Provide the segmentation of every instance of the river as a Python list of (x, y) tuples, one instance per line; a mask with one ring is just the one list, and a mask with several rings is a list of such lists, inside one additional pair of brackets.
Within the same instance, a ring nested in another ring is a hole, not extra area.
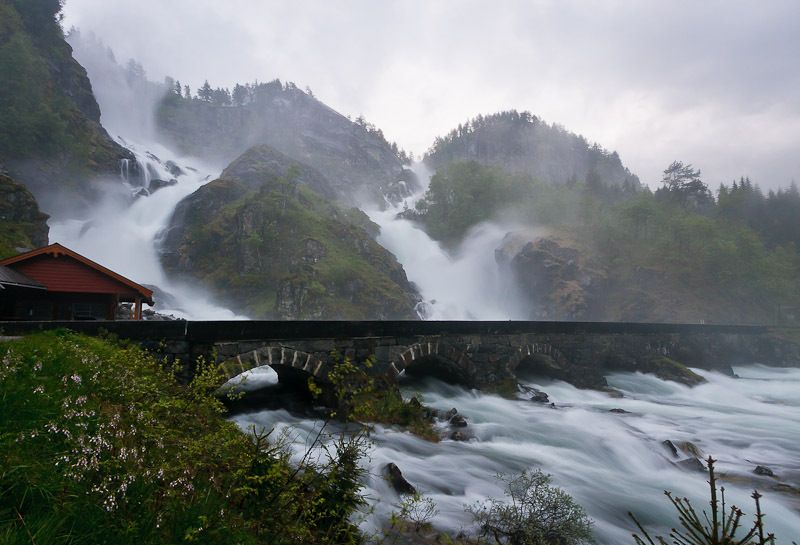
[[(729, 476), (725, 483), (727, 501), (742, 507), (746, 514), (754, 512), (749, 496), (754, 486), (766, 495), (762, 501), (768, 527), (786, 544), (800, 535), (800, 498), (771, 490), (779, 482), (800, 488), (800, 369), (779, 369), (755, 366), (735, 369), (740, 379), (696, 369), (709, 382), (693, 388), (641, 374), (615, 374), (608, 377), (609, 383), (625, 395), (619, 400), (602, 393), (577, 389), (565, 383), (532, 379), (525, 383), (546, 391), (556, 407), (523, 400), (510, 400), (430, 380), (405, 388), (405, 395), (420, 394), (426, 404), (445, 411), (455, 406), (468, 420), (471, 440), (463, 442), (448, 439), (433, 444), (391, 427), (376, 426), (371, 436), (372, 446), (365, 464), (369, 472), (365, 491), (375, 511), (362, 523), (366, 531), (375, 531), (398, 506), (400, 499), (382, 477), (383, 465), (394, 461), (409, 481), (435, 502), (440, 513), (431, 521), (440, 529), (456, 532), (470, 529), (473, 521), (463, 508), (491, 497), (500, 498), (504, 492), (496, 474), (515, 474), (526, 469), (540, 468), (580, 503), (591, 517), (598, 544), (632, 543), (632, 523), (625, 514), (632, 510), (642, 522), (665, 533), (676, 516), (663, 491), (668, 490), (690, 498), (698, 509), (708, 506), (707, 474), (677, 467), (675, 457), (660, 443), (690, 441), (705, 455), (718, 459), (718, 471)], [(240, 427), (291, 429), (297, 455), (305, 451), (306, 442), (315, 436), (321, 422), (292, 415), (282, 409), (235, 415), (234, 420)], [(769, 467), (778, 478), (759, 477), (751, 473), (757, 464)], [(609, 409), (623, 409), (629, 413), (614, 413)]]

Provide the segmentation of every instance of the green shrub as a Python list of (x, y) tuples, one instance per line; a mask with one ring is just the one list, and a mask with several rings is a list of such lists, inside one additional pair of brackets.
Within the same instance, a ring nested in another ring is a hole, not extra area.
[(507, 501), (492, 499), (468, 508), (479, 527), (479, 534), (482, 539), (491, 538), (497, 544), (520, 545), (577, 545), (592, 542), (591, 522), (582, 507), (575, 502), (566, 492), (550, 484), (551, 478), (537, 469), (533, 472), (525, 471), (513, 478), (501, 476), (501, 480), (506, 483), (506, 491)]
[(200, 379), (189, 387), (179, 385), (160, 363), (137, 347), (60, 331), (40, 334), (0, 346), (0, 543), (18, 544), (152, 544), (188, 542), (222, 544), (292, 543), (331, 544), (361, 543), (362, 537), (349, 519), (363, 501), (360, 495), (361, 470), (357, 464), (366, 447), (362, 437), (341, 438), (330, 447), (315, 443), (299, 464), (292, 464), (286, 440), (254, 432), (250, 437), (224, 418), (222, 405), (212, 396), (213, 370), (200, 374)]

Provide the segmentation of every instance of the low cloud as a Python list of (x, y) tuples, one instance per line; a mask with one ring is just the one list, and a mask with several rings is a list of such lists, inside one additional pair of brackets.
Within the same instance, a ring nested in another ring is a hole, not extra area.
[(512, 108), (525, 109), (619, 152), (624, 162), (645, 181), (655, 186), (664, 167), (676, 158), (699, 166), (710, 186), (747, 174), (764, 187), (784, 186), (800, 176), (800, 80), (796, 52), (800, 50), (800, 3), (791, 0), (698, 2), (681, 0), (665, 3), (612, 0), (602, 2), (509, 0), (504, 2), (401, 0), (378, 2), (363, 0), (286, 2), (253, 0), (115, 0), (66, 0), (66, 23), (94, 33), (112, 47), (121, 61), (133, 57), (142, 62), (153, 80), (169, 75), (197, 88), (207, 77), (214, 85), (279, 78), (312, 88), (317, 97), (346, 115), (363, 114), (402, 146), (420, 154), (440, 135), (474, 115)]

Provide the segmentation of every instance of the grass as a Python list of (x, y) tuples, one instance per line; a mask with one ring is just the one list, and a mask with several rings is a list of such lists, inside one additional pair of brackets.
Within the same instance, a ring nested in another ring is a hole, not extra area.
[(189, 387), (180, 386), (160, 363), (137, 347), (56, 330), (0, 345), (0, 542), (7, 544), (143, 544), (196, 542), (220, 544), (291, 543), (358, 543), (362, 538), (348, 518), (361, 503), (358, 461), (364, 450), (360, 439), (341, 439), (319, 455), (307, 456), (300, 466), (292, 466), (284, 443), (268, 435), (246, 434), (224, 418), (222, 405), (209, 393), (214, 373), (205, 373)]

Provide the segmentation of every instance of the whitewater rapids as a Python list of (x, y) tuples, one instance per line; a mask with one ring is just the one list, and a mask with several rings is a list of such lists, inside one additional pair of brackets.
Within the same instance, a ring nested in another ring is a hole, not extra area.
[[(763, 493), (762, 506), (767, 514), (766, 524), (778, 537), (778, 543), (789, 544), (800, 535), (800, 500), (771, 489), (780, 482), (800, 488), (800, 369), (779, 369), (755, 366), (735, 369), (741, 379), (695, 369), (709, 382), (693, 388), (641, 374), (615, 374), (608, 377), (610, 384), (624, 393), (624, 399), (614, 399), (603, 393), (576, 389), (566, 383), (533, 379), (525, 383), (547, 391), (556, 408), (523, 400), (510, 400), (430, 380), (405, 389), (405, 395), (420, 394), (426, 404), (445, 411), (455, 406), (468, 420), (472, 439), (465, 443), (447, 439), (433, 444), (391, 427), (376, 426), (371, 437), (373, 445), (365, 464), (369, 472), (365, 491), (375, 511), (361, 523), (366, 531), (376, 531), (398, 507), (400, 499), (382, 477), (383, 465), (394, 461), (422, 494), (434, 500), (440, 512), (432, 522), (436, 527), (453, 532), (471, 529), (471, 519), (463, 508), (491, 497), (502, 497), (503, 491), (496, 474), (514, 474), (526, 469), (540, 468), (584, 506), (592, 521), (598, 544), (632, 543), (633, 526), (626, 513), (632, 510), (645, 525), (665, 535), (677, 518), (663, 491), (668, 490), (691, 499), (696, 509), (708, 508), (707, 474), (679, 468), (661, 441), (691, 441), (707, 456), (718, 458), (718, 472), (729, 476), (724, 482), (727, 503), (739, 506), (749, 515), (754, 511), (749, 495), (754, 487)], [(233, 419), (241, 428), (291, 429), (298, 457), (321, 425), (320, 421), (295, 416), (281, 409), (236, 415)], [(751, 473), (757, 464), (772, 468), (777, 478), (759, 477)], [(630, 413), (611, 413), (612, 408), (622, 409)]]

